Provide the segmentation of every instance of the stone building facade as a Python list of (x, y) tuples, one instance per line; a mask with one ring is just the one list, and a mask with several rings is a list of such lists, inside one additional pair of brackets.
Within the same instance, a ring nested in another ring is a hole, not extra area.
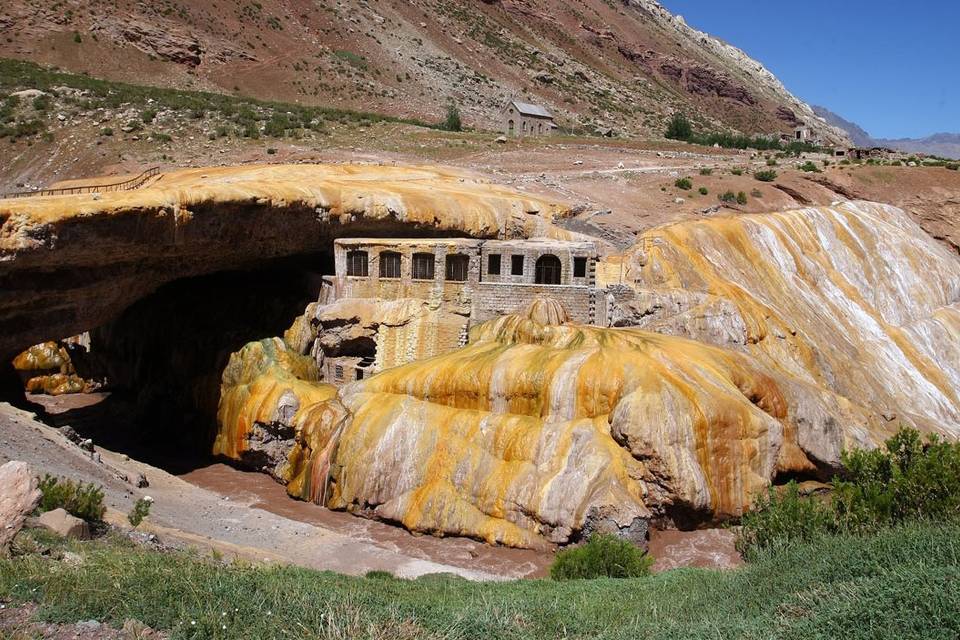
[(516, 101), (512, 101), (503, 108), (501, 126), (503, 133), (509, 136), (540, 136), (553, 134), (557, 128), (552, 114), (542, 106)]
[(547, 296), (560, 302), (574, 322), (603, 325), (607, 322), (604, 293), (596, 285), (597, 245), (590, 241), (560, 241), (545, 239), (517, 240), (355, 238), (336, 240), (334, 253), (336, 274), (332, 281), (335, 300), (377, 300), (379, 318), (365, 318), (367, 326), (377, 326), (371, 339), (377, 344), (376, 355), (339, 353), (324, 364), (328, 380), (346, 382), (392, 366), (438, 354), (465, 344), (470, 325), (523, 309), (538, 296)]

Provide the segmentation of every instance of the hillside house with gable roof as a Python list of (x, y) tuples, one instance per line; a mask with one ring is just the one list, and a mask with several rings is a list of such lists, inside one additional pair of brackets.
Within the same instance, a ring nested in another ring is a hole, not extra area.
[(502, 131), (509, 136), (537, 136), (553, 134), (557, 128), (553, 115), (542, 106), (518, 101), (510, 101), (502, 111)]

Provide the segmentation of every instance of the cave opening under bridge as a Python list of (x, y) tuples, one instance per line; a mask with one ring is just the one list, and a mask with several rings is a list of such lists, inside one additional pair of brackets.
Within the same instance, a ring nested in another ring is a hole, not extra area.
[(248, 342), (281, 335), (311, 302), (317, 301), (324, 278), (334, 272), (333, 253), (319, 252), (270, 261), (254, 268), (224, 271), (173, 280), (128, 307), (110, 321), (89, 331), (90, 352), (73, 362), (80, 377), (105, 380), (103, 389), (92, 393), (49, 396), (27, 393), (26, 402), (51, 426), (71, 426), (81, 437), (93, 439), (94, 443), (178, 473), (209, 462), (216, 424), (221, 375), (231, 354)]

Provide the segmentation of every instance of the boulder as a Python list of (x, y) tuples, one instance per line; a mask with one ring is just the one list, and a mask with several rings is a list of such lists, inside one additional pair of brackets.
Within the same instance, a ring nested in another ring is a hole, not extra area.
[(38, 487), (38, 480), (26, 463), (18, 461), (12, 461), (0, 466), (0, 552), (6, 550), (12, 540), (20, 530), (27, 515), (35, 509), (40, 500), (42, 495)]
[(44, 513), (37, 520), (39, 525), (61, 536), (78, 539), (90, 539), (90, 532), (88, 524), (83, 520), (72, 515), (62, 508), (58, 508)]

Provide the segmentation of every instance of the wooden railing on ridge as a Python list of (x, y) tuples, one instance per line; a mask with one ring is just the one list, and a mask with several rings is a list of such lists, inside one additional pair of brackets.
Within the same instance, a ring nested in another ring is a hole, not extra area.
[(36, 196), (64, 195), (114, 191), (132, 190), (140, 187), (152, 177), (159, 175), (160, 167), (153, 167), (146, 170), (137, 176), (124, 181), (113, 183), (94, 185), (86, 185), (39, 190), (35, 191), (12, 192), (0, 195), (0, 198), (18, 198)]

